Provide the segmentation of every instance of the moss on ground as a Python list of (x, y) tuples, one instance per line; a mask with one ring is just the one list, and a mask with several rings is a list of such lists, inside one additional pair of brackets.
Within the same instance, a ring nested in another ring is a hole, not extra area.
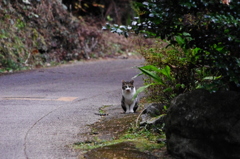
[(138, 128), (134, 126), (139, 113), (131, 114), (122, 114), (121, 111), (123, 111), (119, 108), (104, 107), (109, 110), (104, 110), (105, 113), (109, 114), (109, 116), (104, 116), (102, 120), (90, 126), (92, 131), (87, 134), (83, 134), (88, 136), (88, 140), (81, 142), (75, 143), (73, 146), (74, 149), (84, 151), (84, 153), (79, 156), (80, 159), (85, 158), (90, 159), (105, 158), (109, 159), (113, 157), (126, 159), (131, 158), (163, 158), (170, 159), (170, 156), (167, 154), (165, 142), (165, 136), (162, 132), (161, 134), (153, 132), (144, 128)]

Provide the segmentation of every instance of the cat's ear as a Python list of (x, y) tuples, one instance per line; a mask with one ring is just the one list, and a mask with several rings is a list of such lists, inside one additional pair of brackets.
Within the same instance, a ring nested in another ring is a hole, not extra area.
[(134, 82), (134, 80), (131, 80), (130, 83), (133, 84)]
[(125, 83), (124, 79), (123, 81), (122, 79), (122, 83)]

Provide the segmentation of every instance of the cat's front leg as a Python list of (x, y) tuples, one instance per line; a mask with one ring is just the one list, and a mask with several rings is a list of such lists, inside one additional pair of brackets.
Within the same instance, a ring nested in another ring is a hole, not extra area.
[(134, 113), (134, 109), (135, 103), (132, 103), (129, 108), (129, 113)]
[(130, 107), (132, 106), (126, 105), (126, 112), (127, 114), (130, 113), (130, 109), (131, 111)]

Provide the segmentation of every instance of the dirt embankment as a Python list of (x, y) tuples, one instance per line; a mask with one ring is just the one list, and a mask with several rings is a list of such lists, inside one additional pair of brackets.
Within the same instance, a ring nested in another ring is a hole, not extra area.
[(41, 67), (47, 63), (48, 65), (53, 62), (57, 63), (63, 61), (77, 60), (102, 57), (112, 57), (124, 52), (130, 52), (132, 47), (131, 42), (123, 37), (107, 32), (103, 32), (99, 24), (92, 21), (90, 23), (86, 21), (87, 18), (73, 16), (58, 0), (38, 0), (34, 1), (22, 0), (4, 0), (0, 2), (0, 62), (0, 72), (15, 70), (32, 67)]

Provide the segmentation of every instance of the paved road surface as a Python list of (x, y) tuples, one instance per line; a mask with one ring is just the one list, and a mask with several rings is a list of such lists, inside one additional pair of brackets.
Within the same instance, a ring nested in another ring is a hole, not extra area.
[[(135, 59), (130, 59), (126, 60), (107, 60), (91, 62), (82, 62), (75, 64), (52, 68), (42, 69), (0, 76), (0, 159), (53, 159), (76, 158), (76, 152), (73, 152), (69, 147), (72, 143), (85, 139), (83, 133), (89, 131), (87, 125), (95, 122), (101, 118), (93, 113), (98, 113), (98, 108), (104, 105), (120, 105), (121, 91), (121, 79), (128, 80), (138, 73), (138, 69), (133, 69), (132, 67), (141, 65), (144, 61)], [(141, 83), (141, 77), (135, 80), (137, 84)]]

